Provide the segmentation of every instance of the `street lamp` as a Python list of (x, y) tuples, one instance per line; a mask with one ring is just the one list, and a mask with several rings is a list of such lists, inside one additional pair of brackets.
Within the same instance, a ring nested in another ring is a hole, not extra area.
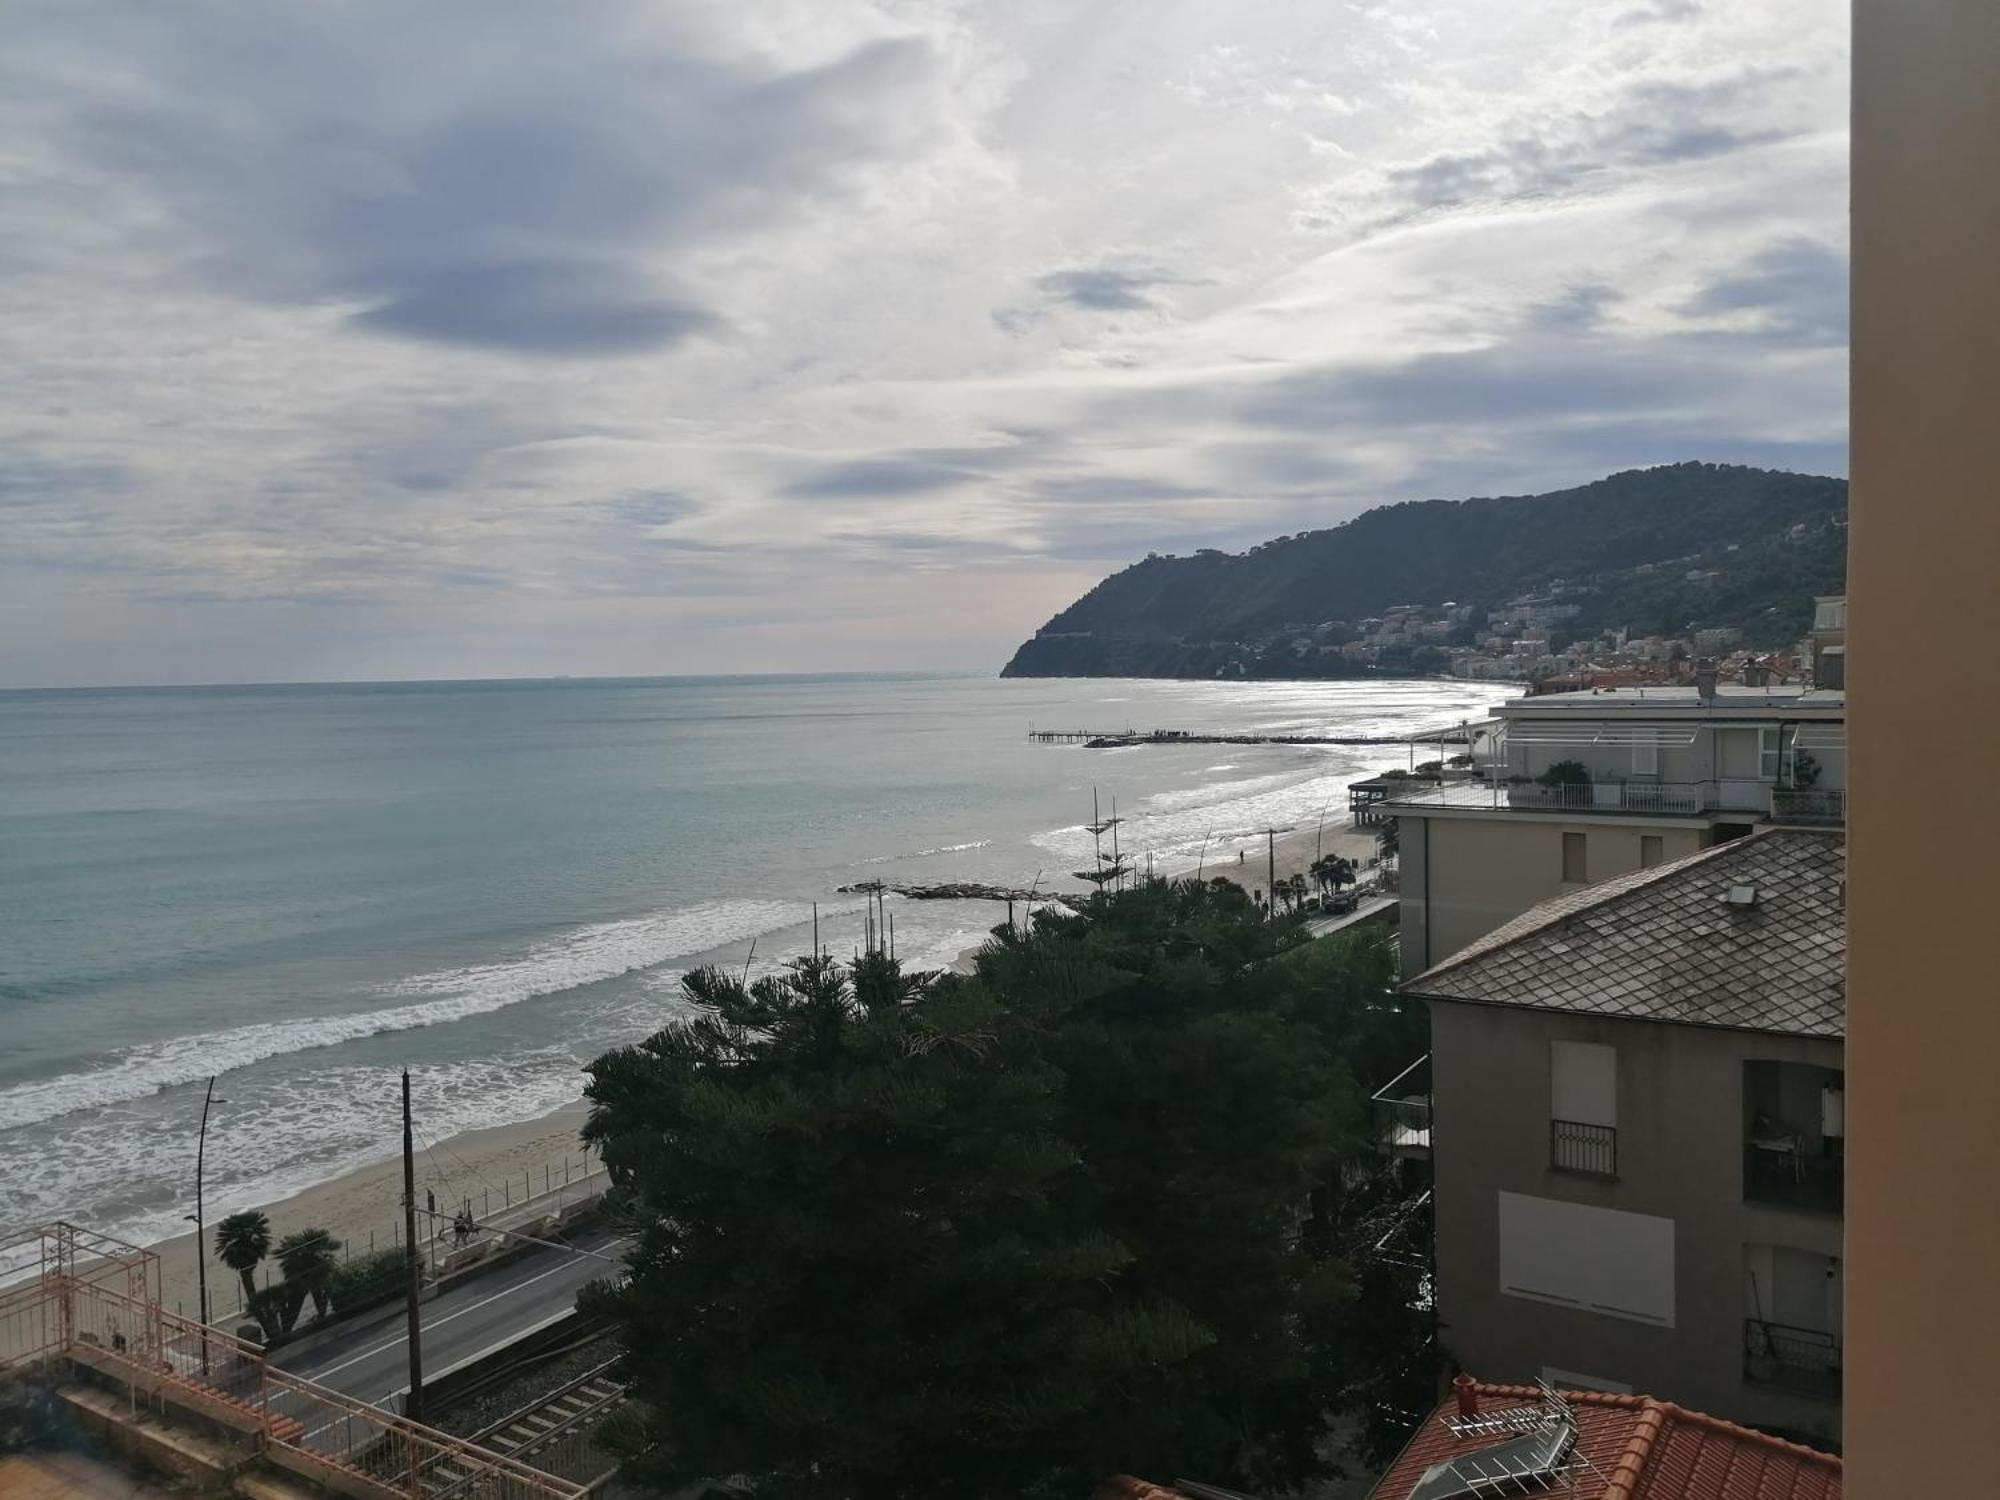
[(196, 1247), (198, 1278), (198, 1320), (201, 1325), (201, 1361), (204, 1378), (209, 1374), (208, 1343), (209, 1306), (206, 1285), (206, 1252), (203, 1204), (203, 1177), (206, 1130), (212, 1105), (228, 1103), (227, 1099), (217, 1099), (213, 1093), (215, 1076), (208, 1079), (199, 1135), (196, 1174), (196, 1213), (190, 1216), (196, 1227)]

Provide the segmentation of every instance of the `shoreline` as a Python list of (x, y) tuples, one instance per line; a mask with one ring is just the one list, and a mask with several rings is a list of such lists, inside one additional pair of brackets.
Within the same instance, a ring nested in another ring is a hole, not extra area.
[[(579, 1134), (589, 1110), (582, 1096), (530, 1119), (479, 1128), (439, 1140), (433, 1148), (417, 1148), (416, 1184), (419, 1195), (434, 1191), (441, 1208), (471, 1196), (476, 1208), (488, 1192), (497, 1204), (511, 1194), (517, 1202), (525, 1184), (539, 1191), (545, 1170), (558, 1179), (566, 1159), (579, 1171), (585, 1153)], [(308, 1228), (325, 1228), (355, 1256), (400, 1243), (402, 1215), (402, 1159), (399, 1151), (257, 1207), (269, 1217), (273, 1246), (287, 1235)], [(192, 1317), (199, 1297), (193, 1230), (145, 1245), (160, 1258), (161, 1305)], [(238, 1275), (213, 1257), (215, 1215), (206, 1225), (210, 1321), (224, 1326), (241, 1312), (241, 1285)], [(268, 1258), (256, 1273), (259, 1286), (277, 1273), (274, 1260)]]
[[(529, 1118), (465, 1131), (418, 1149), (416, 1176), (419, 1194), (434, 1192), (441, 1205), (472, 1198), (477, 1207), (489, 1193), (498, 1201), (538, 1185), (544, 1169), (559, 1177), (566, 1159), (578, 1171), (585, 1153), (579, 1134), (590, 1106), (581, 1094), (575, 1099)], [(400, 1242), (402, 1211), (401, 1155), (393, 1152), (256, 1206), (270, 1220), (273, 1243), (304, 1228), (326, 1228), (353, 1257)], [(1299, 829), (1278, 838), (1274, 852), (1278, 877), (1308, 872), (1317, 852), (1346, 856), (1360, 867), (1375, 855), (1375, 835), (1344, 820), (1321, 829)], [(162, 1305), (193, 1314), (198, 1282), (191, 1229), (144, 1246), (160, 1257)], [(1203, 865), (1205, 878), (1223, 876), (1258, 892), (1266, 885), (1271, 853), (1255, 841), (1226, 847)], [(207, 1224), (210, 1316), (217, 1324), (240, 1313), (241, 1288), (238, 1276), (213, 1257), (212, 1241), (217, 1212)], [(966, 973), (979, 944), (966, 949), (944, 967)], [(259, 1286), (276, 1267), (269, 1259), (257, 1272)], [(1193, 867), (1175, 873), (1176, 879), (1194, 875)]]

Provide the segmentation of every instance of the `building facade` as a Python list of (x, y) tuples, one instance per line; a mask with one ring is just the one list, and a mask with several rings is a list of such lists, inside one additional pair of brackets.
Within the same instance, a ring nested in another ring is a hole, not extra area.
[(1403, 968), (1406, 977), (1429, 967), (1547, 898), (1668, 862), (1771, 823), (1838, 826), (1845, 817), (1845, 702), (1841, 692), (1807, 686), (1718, 684), (1706, 680), (1687, 687), (1625, 687), (1527, 697), (1502, 704), (1475, 743), (1468, 775), (1382, 802), (1375, 811), (1398, 818)]
[(1437, 1292), (1442, 1340), (1459, 1364), (1496, 1380), (1645, 1393), (1816, 1442), (1837, 1441), (1841, 1387), (1844, 1112), (1843, 855), (1839, 833), (1775, 828), (1546, 903), (1402, 987), (1429, 1002)]

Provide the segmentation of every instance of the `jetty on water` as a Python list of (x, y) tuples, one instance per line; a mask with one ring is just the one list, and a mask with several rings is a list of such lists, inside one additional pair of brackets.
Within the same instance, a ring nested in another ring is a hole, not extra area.
[(1109, 731), (1074, 729), (1030, 729), (1029, 739), (1044, 744), (1080, 743), (1087, 748), (1121, 748), (1140, 745), (1194, 744), (1199, 745), (1268, 745), (1379, 746), (1422, 744), (1470, 744), (1476, 730), (1465, 724), (1408, 735), (1386, 736), (1332, 736), (1219, 733), (1169, 729)]

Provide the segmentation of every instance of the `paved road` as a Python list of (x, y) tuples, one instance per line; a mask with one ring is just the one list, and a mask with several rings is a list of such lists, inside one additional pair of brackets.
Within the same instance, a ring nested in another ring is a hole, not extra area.
[[(538, 1250), (502, 1268), (470, 1278), (422, 1304), (422, 1355), (427, 1381), (569, 1312), (582, 1286), (618, 1269), (602, 1260), (550, 1250)], [(272, 1361), (276, 1366), (369, 1402), (399, 1408), (408, 1386), (406, 1312), (400, 1302), (361, 1319), (334, 1338), (296, 1353), (280, 1350)], [(578, 1233), (571, 1242), (580, 1248), (617, 1256), (625, 1241), (606, 1229)]]
[(1315, 939), (1371, 920), (1386, 920), (1386, 913), (1399, 903), (1396, 895), (1371, 895), (1363, 899), (1353, 913), (1335, 917), (1308, 917), (1307, 929)]

